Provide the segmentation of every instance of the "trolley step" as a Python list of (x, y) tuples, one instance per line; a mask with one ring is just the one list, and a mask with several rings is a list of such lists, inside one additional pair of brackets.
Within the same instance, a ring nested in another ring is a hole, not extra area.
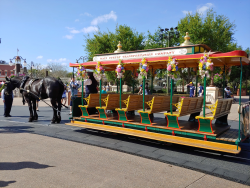
[(138, 130), (130, 129), (129, 128), (117, 127), (105, 125), (75, 121), (71, 121), (71, 123), (66, 123), (66, 125), (74, 126), (79, 127), (92, 129), (123, 134), (128, 135), (140, 137), (154, 140), (172, 143), (189, 146), (195, 147), (212, 150), (236, 154), (240, 153), (241, 149), (238, 145), (238, 149), (237, 150), (237, 145), (233, 145), (227, 144), (208, 141), (181, 137), (177, 136), (167, 135)]

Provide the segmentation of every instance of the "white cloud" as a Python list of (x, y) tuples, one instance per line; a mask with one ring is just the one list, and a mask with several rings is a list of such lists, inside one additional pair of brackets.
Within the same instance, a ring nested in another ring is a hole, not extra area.
[(84, 33), (87, 33), (94, 32), (98, 31), (98, 28), (95, 26), (90, 26), (85, 28), (84, 27), (81, 31)]
[(75, 30), (71, 30), (70, 33), (76, 34), (82, 32), (78, 30), (73, 29)]
[(40, 56), (37, 57), (37, 59), (42, 59), (44, 57), (40, 55)]
[(92, 15), (86, 12), (83, 14), (80, 15), (84, 15), (89, 17), (92, 17)]
[(206, 4), (200, 7), (198, 7), (197, 12), (201, 13), (202, 14), (203, 14), (209, 9), (215, 6), (211, 3), (206, 3)]
[(117, 20), (117, 16), (115, 12), (113, 11), (112, 11), (108, 14), (106, 14), (98, 17), (92, 20), (91, 25), (98, 25), (99, 23), (106, 22), (111, 19), (113, 19), (115, 21)]
[(79, 22), (81, 20), (77, 19), (76, 18), (75, 22)]
[(67, 61), (67, 59), (65, 58), (61, 58), (57, 59), (53, 59), (55, 60), (51, 59), (47, 59), (47, 62), (50, 62), (48, 63), (53, 62), (57, 62), (58, 63)]
[(75, 28), (73, 27), (65, 27), (69, 30), (73, 30)]
[(186, 15), (187, 14), (189, 13), (192, 14), (192, 11), (188, 11), (185, 10), (181, 12)]
[(67, 35), (63, 36), (63, 38), (72, 39), (73, 37), (73, 35)]

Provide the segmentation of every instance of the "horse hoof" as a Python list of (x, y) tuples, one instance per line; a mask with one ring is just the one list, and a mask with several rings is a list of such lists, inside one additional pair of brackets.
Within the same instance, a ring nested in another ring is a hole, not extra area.
[(34, 120), (38, 120), (38, 117), (34, 117)]
[(32, 122), (34, 120), (31, 118), (30, 117), (28, 122)]

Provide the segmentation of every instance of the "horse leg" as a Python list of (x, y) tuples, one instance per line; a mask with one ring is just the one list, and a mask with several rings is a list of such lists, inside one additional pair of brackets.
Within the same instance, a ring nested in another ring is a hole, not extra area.
[(25, 97), (28, 104), (29, 109), (30, 113), (29, 122), (32, 122), (33, 120), (33, 114), (31, 100), (28, 98), (30, 97)]
[(57, 100), (55, 98), (51, 98), (51, 102), (53, 109), (53, 117), (51, 121), (51, 123), (55, 123), (57, 120), (57, 111), (54, 109), (57, 109), (57, 105), (56, 104)]
[(58, 117), (57, 115), (58, 119), (57, 117), (57, 123), (60, 123), (61, 119), (61, 107), (62, 107), (61, 103), (61, 99), (57, 99), (57, 103), (58, 107), (57, 110), (58, 108)]
[(36, 111), (36, 99), (33, 99), (32, 101), (33, 105), (34, 117), (33, 119), (36, 120), (38, 120), (38, 115)]

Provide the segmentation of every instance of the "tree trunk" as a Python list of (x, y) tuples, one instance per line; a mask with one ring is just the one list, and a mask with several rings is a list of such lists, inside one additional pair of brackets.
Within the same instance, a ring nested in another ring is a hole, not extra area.
[(182, 81), (182, 91), (184, 94), (184, 78)]
[(211, 76), (211, 81), (209, 87), (214, 87), (214, 81), (213, 76), (214, 78), (214, 73), (212, 71)]

